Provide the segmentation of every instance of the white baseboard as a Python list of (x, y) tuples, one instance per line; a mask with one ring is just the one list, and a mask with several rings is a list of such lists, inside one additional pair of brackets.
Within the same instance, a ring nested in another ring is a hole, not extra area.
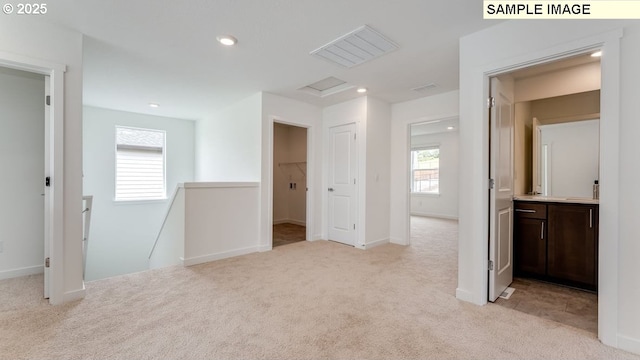
[(199, 256), (188, 258), (183, 258), (183, 266), (190, 266), (213, 261), (232, 257), (244, 255), (251, 253), (260, 252), (260, 246), (253, 246), (251, 247), (244, 248), (212, 254)]
[(311, 241), (323, 240), (324, 239), (322, 235), (320, 234), (317, 234), (313, 235), (313, 237)]
[(258, 248), (258, 252), (263, 252), (272, 250), (272, 245), (260, 245)]
[(471, 292), (458, 288), (456, 290), (456, 298), (460, 300), (472, 303), (474, 303), (473, 299), (473, 295)]
[(410, 212), (411, 217), (412, 216), (429, 217), (444, 219), (451, 220), (458, 220), (458, 218), (459, 217), (450, 215), (444, 214), (426, 213), (418, 212)]
[(44, 265), (36, 265), (38, 266), (33, 266), (14, 269), (8, 270), (0, 271), (0, 280), (8, 279), (13, 278), (31, 275), (43, 273), (44, 271)]
[(618, 335), (618, 348), (635, 354), (639, 354), (640, 356), (640, 339), (636, 339), (632, 338), (622, 335)]
[(382, 245), (389, 243), (391, 241), (387, 238), (383, 239), (381, 239), (371, 242), (366, 243), (365, 245), (365, 249), (369, 249)]
[(278, 220), (274, 220), (273, 222), (273, 225), (284, 224), (291, 224), (303, 226), (306, 226), (306, 222), (292, 219), (282, 219)]
[(406, 241), (402, 239), (398, 238), (395, 238), (391, 237), (389, 241), (390, 243), (400, 245), (407, 245)]
[(65, 292), (63, 298), (63, 302), (65, 303), (74, 301), (79, 300), (84, 298), (86, 294), (86, 289), (83, 281), (82, 289), (81, 289)]

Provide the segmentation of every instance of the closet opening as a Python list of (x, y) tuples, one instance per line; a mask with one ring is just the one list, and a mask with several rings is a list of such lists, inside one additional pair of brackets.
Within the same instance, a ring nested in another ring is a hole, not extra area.
[(307, 128), (274, 122), (273, 135), (273, 162), (274, 166), (273, 177), (273, 219), (272, 246), (274, 247), (292, 244), (298, 242), (307, 240), (306, 222), (307, 194)]

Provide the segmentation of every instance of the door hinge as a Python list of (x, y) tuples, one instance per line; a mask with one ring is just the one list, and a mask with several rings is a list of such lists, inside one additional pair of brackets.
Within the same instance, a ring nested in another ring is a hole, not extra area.
[(49, 268), (50, 266), (50, 258), (48, 257), (46, 258), (45, 259), (45, 268)]
[(355, 185), (356, 184), (356, 180), (354, 177), (353, 184)]
[(493, 271), (494, 267), (493, 261), (491, 260), (489, 260), (488, 263), (488, 269), (489, 271)]
[(489, 179), (489, 189), (494, 189), (495, 185), (495, 180), (493, 179)]
[(45, 100), (45, 104), (49, 106), (50, 105), (50, 101), (51, 99), (50, 95), (46, 95)]
[(353, 228), (355, 231), (355, 224), (353, 224)]
[(50, 187), (50, 181), (51, 181), (50, 177), (46, 177), (45, 180), (45, 185), (46, 187)]
[(495, 106), (495, 98), (493, 97), (489, 97), (487, 100), (487, 108), (491, 108)]
[(355, 132), (354, 134), (354, 140), (356, 140), (356, 138), (357, 134)]

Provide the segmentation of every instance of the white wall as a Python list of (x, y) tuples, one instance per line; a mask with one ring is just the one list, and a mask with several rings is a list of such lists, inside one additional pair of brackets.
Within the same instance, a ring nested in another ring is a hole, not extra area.
[(439, 119), (446, 119), (458, 116), (458, 91), (445, 93), (392, 105), (391, 140), (391, 167), (390, 192), (391, 196), (390, 213), (390, 230), (391, 242), (402, 244), (409, 244), (409, 213), (410, 209), (409, 202), (410, 187), (408, 154), (410, 146), (410, 124)]
[(259, 233), (260, 229), (260, 194), (259, 183), (255, 182), (249, 183), (199, 183), (185, 183), (185, 226), (184, 265), (188, 266), (220, 259), (259, 251), (260, 247)]
[(599, 120), (589, 120), (541, 126), (541, 146), (547, 146), (548, 190), (543, 192), (550, 196), (579, 197), (592, 198), (594, 181), (599, 179), (598, 169), (599, 153)]
[(440, 149), (439, 174), (439, 195), (414, 193), (411, 196), (411, 214), (413, 215), (437, 217), (451, 219), (458, 219), (458, 132), (457, 130), (448, 132), (424, 135), (411, 136), (411, 146), (416, 147), (438, 145)]
[(521, 195), (530, 193), (532, 189), (532, 127), (531, 102), (521, 102), (514, 105), (514, 195)]
[(229, 106), (224, 110), (196, 123), (196, 166), (195, 177), (197, 181), (256, 181), (260, 180), (261, 160), (261, 126), (262, 94), (258, 93)]
[(273, 131), (273, 139), (274, 143), (273, 150), (273, 162), (274, 166), (273, 171), (273, 224), (286, 222), (289, 217), (289, 191), (292, 191), (289, 187), (291, 174), (289, 172), (289, 167), (280, 164), (287, 161), (289, 139), (288, 126), (280, 124), (275, 124)]
[(194, 121), (138, 114), (92, 107), (84, 107), (84, 195), (93, 195), (93, 206), (87, 256), (86, 280), (92, 280), (144, 270), (148, 268), (148, 256), (158, 233), (170, 199), (162, 201), (148, 201), (118, 202), (114, 201), (115, 182), (115, 125), (162, 130), (166, 131), (166, 182), (167, 196), (171, 196), (178, 183), (192, 181), (194, 176)]
[[(326, 146), (331, 127), (352, 123), (356, 123), (357, 143), (357, 202), (358, 206), (356, 226), (356, 247), (361, 248), (372, 247), (389, 241), (389, 195), (390, 181), (389, 177), (390, 161), (389, 155), (390, 143), (389, 135), (391, 118), (391, 108), (389, 104), (371, 97), (361, 97), (346, 102), (323, 108), (323, 122), (324, 142)], [(327, 188), (327, 177), (328, 158), (324, 157), (323, 164), (325, 171), (323, 178), (324, 184), (323, 188)], [(326, 194), (323, 198), (323, 212), (327, 215), (327, 199)], [(327, 225), (325, 216), (323, 227), (326, 236), (326, 229)]]
[(272, 197), (273, 173), (278, 170), (273, 161), (273, 121), (306, 128), (307, 134), (307, 185), (308, 189), (307, 196), (307, 239), (317, 240), (323, 238), (323, 226), (322, 222), (323, 216), (322, 200), (324, 195), (323, 184), (318, 177), (322, 172), (322, 113), (320, 108), (312, 105), (273, 94), (267, 93), (262, 93), (262, 105), (261, 184), (260, 236), (261, 242), (260, 247), (262, 251), (271, 249), (273, 215), (272, 211), (273, 201)]
[(165, 221), (161, 228), (160, 233), (155, 244), (151, 251), (149, 259), (149, 269), (155, 269), (175, 265), (179, 265), (183, 264), (185, 245), (185, 190), (184, 186), (179, 184), (171, 203), (167, 212)]
[(366, 187), (366, 202), (365, 206), (366, 216), (365, 243), (366, 247), (375, 246), (389, 241), (390, 182), (390, 138), (391, 106), (387, 103), (371, 97), (367, 97), (366, 136), (366, 181), (361, 181)]
[(601, 86), (600, 62), (592, 62), (577, 66), (556, 71), (548, 72), (538, 75), (520, 79), (515, 81), (515, 102), (530, 101), (545, 98), (560, 96), (596, 90), (599, 90)]
[(81, 247), (82, 231), (82, 150), (82, 35), (77, 32), (50, 24), (43, 17), (3, 16), (0, 22), (0, 52), (4, 52), (66, 65), (66, 72), (64, 76), (64, 201), (61, 209), (64, 226), (63, 232), (64, 244), (61, 258), (56, 260), (64, 265), (60, 277), (57, 272), (52, 275), (59, 286), (53, 289), (52, 300), (56, 302), (83, 295), (84, 289), (82, 274), (82, 251)]
[(640, 131), (640, 122), (636, 121), (640, 106), (637, 100), (639, 93), (640, 70), (637, 66), (640, 61), (640, 24), (636, 21), (591, 21), (571, 22), (553, 21), (531, 22), (508, 21), (460, 39), (460, 126), (461, 157), (459, 262), (457, 298), (480, 304), (486, 303), (487, 279), (487, 235), (488, 221), (486, 192), (488, 179), (486, 165), (488, 161), (486, 115), (483, 99), (487, 96), (488, 83), (486, 74), (520, 64), (527, 64), (577, 49), (591, 49), (599, 47), (603, 48), (602, 69), (600, 143), (600, 181), (599, 316), (599, 337), (604, 343), (640, 354), (640, 288), (637, 284), (637, 275), (640, 271), (640, 242), (636, 241), (639, 230), (636, 217), (640, 212), (640, 189), (636, 184), (640, 174), (636, 161), (640, 150), (637, 135)]
[[(301, 225), (306, 225), (306, 171), (307, 149), (307, 134), (304, 128), (276, 123), (274, 127), (274, 148), (273, 159), (274, 163), (273, 214), (273, 223), (291, 223)], [(289, 184), (296, 184), (292, 189)]]
[(43, 272), (44, 246), (44, 200), (43, 194), (44, 164), (44, 122), (45, 110), (44, 106), (45, 86), (44, 76), (11, 69), (0, 68), (0, 143), (0, 167), (5, 175), (0, 177), (0, 240), (2, 249), (0, 253), (0, 279), (21, 276)]

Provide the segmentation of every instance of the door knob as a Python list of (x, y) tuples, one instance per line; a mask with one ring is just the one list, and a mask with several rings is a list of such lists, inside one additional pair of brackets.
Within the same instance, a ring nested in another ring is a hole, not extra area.
[(333, 192), (335, 190), (332, 188), (328, 188), (329, 193), (330, 192)]

